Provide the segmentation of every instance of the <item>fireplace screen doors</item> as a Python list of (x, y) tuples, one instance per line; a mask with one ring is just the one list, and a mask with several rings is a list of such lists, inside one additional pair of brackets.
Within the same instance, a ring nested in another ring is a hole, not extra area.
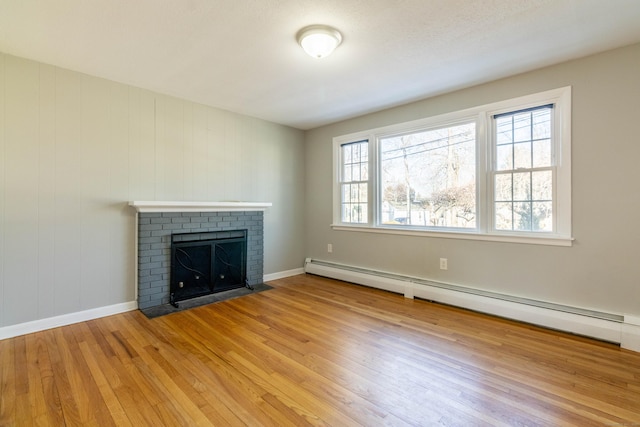
[(236, 288), (246, 286), (247, 230), (234, 230), (234, 231), (176, 234), (171, 235), (171, 262), (170, 303), (174, 305), (179, 301)]

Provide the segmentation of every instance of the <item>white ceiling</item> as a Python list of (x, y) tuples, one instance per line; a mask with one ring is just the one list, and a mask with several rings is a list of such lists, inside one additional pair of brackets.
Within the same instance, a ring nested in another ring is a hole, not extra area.
[[(640, 41), (640, 0), (0, 0), (0, 51), (302, 129), (308, 129), (355, 116)], [(300, 28), (312, 24), (327, 24), (342, 31), (343, 44), (328, 58), (318, 60), (305, 55), (294, 38)]]

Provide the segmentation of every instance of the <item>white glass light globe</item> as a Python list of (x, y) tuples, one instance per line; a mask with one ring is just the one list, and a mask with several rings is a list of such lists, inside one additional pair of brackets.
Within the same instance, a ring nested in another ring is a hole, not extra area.
[(303, 28), (298, 34), (298, 41), (302, 48), (311, 56), (315, 58), (322, 58), (330, 55), (341, 42), (342, 38), (341, 34), (336, 30), (330, 27), (318, 25)]

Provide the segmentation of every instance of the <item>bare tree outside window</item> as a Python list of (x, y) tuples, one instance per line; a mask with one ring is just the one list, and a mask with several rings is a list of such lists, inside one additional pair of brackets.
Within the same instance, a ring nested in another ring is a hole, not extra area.
[(476, 224), (476, 125), (472, 122), (435, 129), (423, 130), (407, 134), (380, 138), (381, 180), (381, 200), (385, 208), (382, 213), (382, 223), (409, 226), (422, 226), (456, 228), (474, 228)]

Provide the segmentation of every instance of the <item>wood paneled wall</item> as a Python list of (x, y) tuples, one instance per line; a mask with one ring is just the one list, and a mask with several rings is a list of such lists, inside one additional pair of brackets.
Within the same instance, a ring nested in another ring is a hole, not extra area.
[(106, 80), (7, 55), (0, 54), (0, 327), (131, 301), (134, 297), (134, 211), (126, 205), (131, 200), (219, 201), (232, 200), (273, 202), (273, 206), (265, 215), (265, 272), (270, 273), (299, 268), (303, 260), (303, 132), (298, 130)]

